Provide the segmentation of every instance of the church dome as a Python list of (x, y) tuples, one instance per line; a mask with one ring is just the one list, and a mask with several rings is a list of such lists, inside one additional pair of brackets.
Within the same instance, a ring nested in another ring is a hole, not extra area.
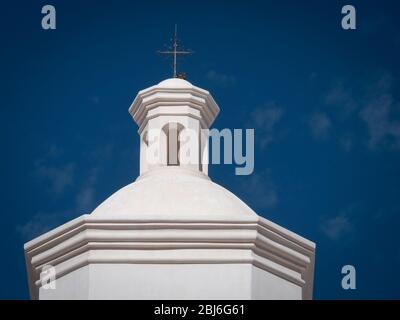
[(236, 196), (221, 186), (211, 181), (208, 176), (201, 172), (197, 172), (183, 168), (170, 166), (157, 169), (141, 175), (134, 183), (130, 184), (113, 194), (95, 209), (91, 214), (92, 218), (104, 219), (152, 220), (156, 219), (165, 220), (174, 220), (231, 221), (235, 220), (246, 221), (257, 221), (258, 215)]
[(157, 86), (157, 87), (162, 88), (172, 88), (176, 89), (183, 88), (192, 88), (193, 86), (191, 83), (186, 80), (179, 78), (170, 78), (160, 82)]

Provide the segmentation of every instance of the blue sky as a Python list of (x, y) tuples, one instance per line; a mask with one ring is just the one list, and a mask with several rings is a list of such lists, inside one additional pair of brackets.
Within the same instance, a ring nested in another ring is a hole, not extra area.
[[(170, 77), (170, 62), (154, 53), (170, 40), (175, 22), (179, 27), (179, 37), (195, 54), (180, 64), (192, 83), (210, 91), (222, 110), (214, 128), (255, 128), (255, 172), (248, 177), (234, 176), (234, 166), (211, 165), (210, 174), (214, 181), (234, 192), (259, 214), (317, 243), (314, 297), (318, 299), (400, 299), (400, 254), (398, 232), (400, 224), (400, 5), (394, 1), (209, 1), (169, 1), (16, 1), (2, 5), (0, 22), (1, 38), (1, 144), (4, 151), (0, 160), (2, 217), (0, 246), (3, 257), (0, 269), (5, 276), (0, 291), (0, 299), (27, 299), (28, 295), (23, 244), (39, 234), (82, 214), (90, 212), (113, 192), (133, 181), (138, 176), (138, 129), (126, 111), (138, 91)], [(51, 32), (41, 29), (41, 7), (52, 3), (57, 9), (57, 29)], [(352, 3), (357, 11), (357, 30), (344, 31), (341, 27), (341, 6)], [(355, 265), (357, 272), (357, 289), (345, 291), (341, 287), (341, 267), (347, 264)]]

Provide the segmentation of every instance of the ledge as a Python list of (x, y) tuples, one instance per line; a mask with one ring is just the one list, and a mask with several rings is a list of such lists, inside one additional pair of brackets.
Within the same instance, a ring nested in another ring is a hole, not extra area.
[(40, 283), (40, 271), (45, 264), (55, 266), (57, 278), (89, 264), (105, 263), (160, 264), (188, 264), (243, 263), (250, 264), (274, 274), (303, 288), (303, 297), (311, 300), (315, 244), (263, 218), (253, 221), (182, 221), (167, 221), (103, 220), (96, 219), (88, 215), (84, 215), (25, 244), (25, 254), (28, 271), (31, 297), (37, 300)]

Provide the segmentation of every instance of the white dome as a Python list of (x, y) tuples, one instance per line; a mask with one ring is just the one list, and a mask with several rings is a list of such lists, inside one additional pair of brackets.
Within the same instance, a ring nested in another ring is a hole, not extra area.
[(107, 199), (92, 212), (91, 217), (99, 219), (158, 220), (202, 220), (213, 221), (217, 220), (228, 221), (238, 220), (243, 221), (257, 221), (258, 217), (256, 213), (232, 193), (219, 185), (212, 182), (205, 174), (182, 168), (174, 167), (162, 167), (142, 175), (133, 183), (119, 190)]
[(192, 88), (193, 86), (191, 83), (186, 80), (178, 78), (170, 78), (160, 82), (157, 86), (157, 87), (166, 88)]

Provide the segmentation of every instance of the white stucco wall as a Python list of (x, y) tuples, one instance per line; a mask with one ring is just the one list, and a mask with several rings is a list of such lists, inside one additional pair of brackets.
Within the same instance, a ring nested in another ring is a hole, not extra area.
[[(249, 273), (251, 266), (243, 264), (173, 264), (143, 265), (138, 264), (134, 265), (125, 264), (115, 265), (104, 265), (98, 264), (91, 266), (91, 282), (90, 299), (97, 299), (216, 299), (220, 299), (224, 297), (228, 299), (248, 299), (250, 296), (250, 282)], [(104, 280), (104, 273), (108, 276)]]
[(39, 290), (39, 299), (42, 300), (87, 300), (89, 297), (89, 280), (90, 282), (89, 272), (90, 266), (84, 266), (56, 280), (56, 289), (44, 289), (42, 286)]
[(55, 290), (40, 288), (40, 299), (167, 299), (171, 300), (178, 299), (301, 299), (301, 288), (298, 286), (249, 264), (124, 264), (92, 264), (72, 272), (58, 279)]
[(293, 300), (302, 299), (302, 288), (299, 286), (293, 283), (283, 279), (271, 273), (265, 271), (257, 267), (253, 266), (252, 269), (252, 299), (258, 300), (262, 299), (289, 300)]

